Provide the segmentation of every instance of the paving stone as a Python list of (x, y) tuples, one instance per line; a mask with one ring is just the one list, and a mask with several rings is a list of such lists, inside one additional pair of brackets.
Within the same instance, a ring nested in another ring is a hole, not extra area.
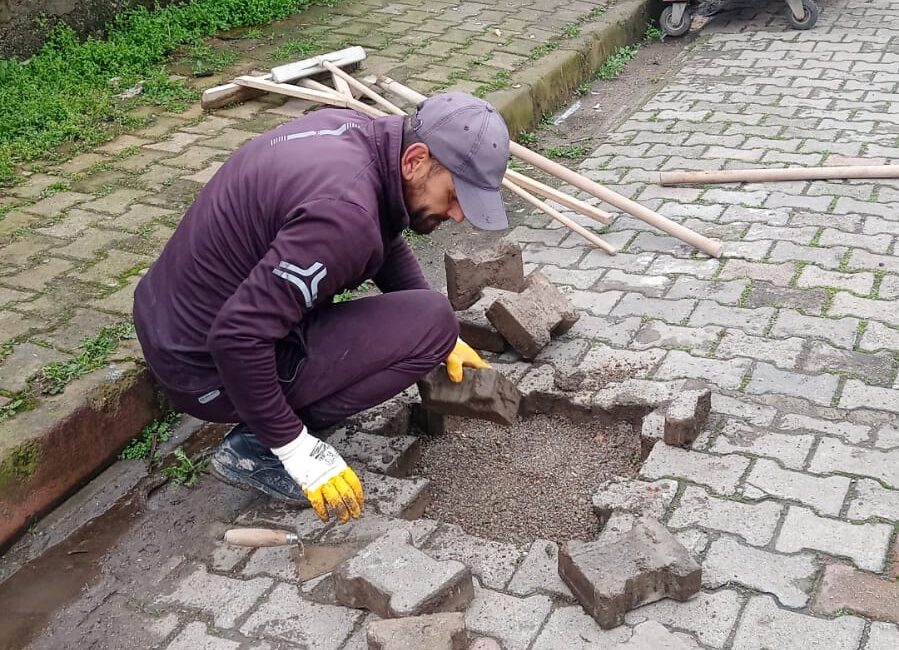
[(0, 341), (7, 341), (22, 335), (30, 331), (39, 329), (46, 324), (37, 320), (8, 311), (0, 311)]
[(754, 546), (765, 546), (772, 538), (783, 509), (781, 505), (770, 502), (748, 504), (711, 496), (704, 489), (688, 486), (683, 493), (680, 503), (669, 520), (669, 525), (674, 528), (681, 528), (697, 525), (701, 527), (730, 533), (740, 536), (748, 543)]
[(617, 291), (609, 291), (597, 293), (592, 291), (568, 290), (563, 293), (576, 311), (579, 312), (601, 316), (608, 315), (615, 306), (623, 294)]
[(712, 588), (733, 584), (740, 584), (750, 589), (773, 594), (784, 607), (799, 608), (806, 606), (815, 580), (817, 566), (810, 554), (782, 555), (747, 546), (728, 536), (723, 536), (711, 543), (703, 562), (703, 585)]
[(720, 494), (729, 495), (734, 494), (738, 484), (750, 463), (749, 459), (737, 455), (719, 456), (656, 444), (640, 470), (640, 476), (649, 479), (657, 479), (665, 477), (679, 478), (707, 485)]
[(55, 237), (63, 238), (67, 238), (75, 236), (82, 232), (97, 222), (102, 220), (108, 217), (84, 210), (72, 208), (58, 221), (56, 221), (50, 226), (35, 229), (36, 232)]
[(712, 408), (715, 413), (730, 415), (744, 420), (757, 426), (767, 426), (772, 424), (777, 414), (777, 409), (752, 402), (737, 399), (715, 392), (712, 396)]
[(131, 276), (126, 283), (125, 286), (110, 294), (106, 297), (101, 299), (90, 301), (88, 305), (97, 309), (124, 315), (131, 315), (133, 308), (133, 295), (141, 276)]
[(605, 526), (612, 516), (617, 513), (661, 519), (677, 492), (677, 480), (658, 480), (650, 482), (615, 477), (602, 482), (597, 488), (592, 497), (593, 509), (599, 520), (601, 526)]
[(626, 623), (630, 625), (653, 619), (669, 628), (685, 630), (695, 635), (701, 643), (716, 648), (724, 648), (727, 640), (736, 624), (744, 601), (737, 591), (722, 589), (713, 593), (701, 592), (689, 601), (682, 603), (665, 599), (630, 612), (626, 616)]
[(526, 598), (520, 598), (476, 586), (475, 597), (465, 616), (466, 625), (471, 633), (492, 637), (499, 640), (504, 650), (528, 650), (547, 617), (552, 607), (551, 599), (543, 595), (533, 595)]
[(241, 576), (252, 577), (263, 575), (277, 579), (280, 582), (302, 582), (297, 563), (300, 557), (297, 545), (286, 546), (268, 547), (255, 549), (244, 567), (240, 572)]
[(839, 385), (839, 376), (830, 374), (822, 374), (809, 375), (790, 372), (781, 370), (767, 363), (758, 362), (746, 387), (746, 392), (750, 394), (773, 394), (786, 395), (802, 398), (821, 405), (830, 405)]
[(681, 300), (668, 300), (657, 298), (649, 298), (637, 292), (624, 295), (612, 311), (612, 315), (617, 317), (636, 316), (644, 317), (651, 316), (672, 323), (681, 323), (694, 309), (696, 301), (687, 299)]
[(11, 393), (17, 393), (27, 388), (28, 380), (38, 373), (41, 369), (53, 363), (64, 362), (72, 357), (53, 349), (39, 346), (29, 342), (25, 342), (15, 346), (9, 355), (0, 362), (0, 388)]
[(674, 348), (685, 349), (691, 352), (708, 352), (718, 341), (721, 328), (709, 326), (703, 327), (685, 327), (667, 324), (662, 321), (650, 321), (643, 325), (630, 343), (630, 347), (641, 350), (656, 348)]
[(590, 349), (590, 343), (581, 339), (573, 339), (563, 340), (557, 339), (551, 341), (541, 352), (537, 357), (535, 361), (551, 364), (557, 371), (561, 370), (566, 371), (578, 367), (582, 360), (586, 351)]
[(572, 598), (572, 594), (558, 574), (558, 545), (554, 542), (548, 540), (538, 539), (531, 544), (527, 554), (518, 566), (506, 590), (517, 596), (526, 596), (536, 593), (546, 593), (554, 597)]
[(3, 277), (3, 282), (16, 287), (38, 291), (43, 291), (47, 286), (51, 285), (53, 280), (62, 274), (70, 270), (73, 266), (72, 262), (55, 258), (47, 258), (33, 268), (20, 272), (15, 275)]
[[(438, 527), (438, 523), (428, 519), (408, 520), (399, 519), (368, 513), (362, 518), (327, 530), (321, 537), (321, 542), (335, 544), (362, 541), (373, 541), (394, 530), (401, 530), (409, 532), (414, 546), (421, 546), (424, 542)], [(310, 522), (314, 522), (318, 519), (312, 514), (308, 516)], [(303, 513), (312, 513), (308, 510)], [(322, 528), (316, 524), (317, 529)]]
[(513, 545), (468, 535), (458, 526), (443, 523), (422, 548), (430, 556), (439, 561), (457, 560), (469, 566), (472, 574), (478, 577), (484, 586), (493, 589), (504, 589), (511, 578), (523, 555), (522, 551)]
[(899, 325), (899, 315), (894, 314), (889, 301), (874, 300), (858, 297), (842, 291), (837, 293), (828, 314), (834, 317), (847, 316), (853, 316), (885, 322), (895, 326)]
[(120, 214), (124, 212), (126, 207), (138, 200), (147, 196), (149, 192), (127, 188), (121, 189), (117, 189), (102, 197), (89, 202), (83, 203), (80, 207), (88, 211), (115, 214)]
[(557, 650), (561, 648), (568, 650), (617, 650), (620, 643), (625, 643), (632, 635), (631, 629), (622, 626), (609, 630), (603, 630), (584, 611), (581, 606), (560, 607), (554, 610), (531, 650)]
[(626, 611), (666, 596), (684, 602), (699, 591), (702, 570), (687, 551), (661, 523), (650, 518), (635, 520), (630, 530), (614, 531), (607, 526), (594, 542), (569, 541), (562, 546), (559, 556), (559, 573), (588, 613), (606, 630), (623, 624)]
[(800, 370), (812, 373), (823, 373), (834, 369), (838, 369), (855, 377), (867, 384), (885, 386), (890, 387), (894, 374), (893, 370), (894, 358), (892, 354), (887, 352), (871, 353), (853, 351), (835, 348), (824, 342), (816, 341), (808, 344), (807, 353), (800, 364)]
[(430, 502), (430, 480), (420, 477), (413, 477), (402, 479), (368, 471), (361, 471), (359, 477), (363, 484), (365, 492), (365, 505), (368, 513), (411, 520), (421, 517)]
[(833, 319), (804, 315), (792, 309), (784, 309), (779, 312), (769, 336), (785, 338), (795, 336), (806, 338), (821, 338), (829, 341), (836, 346), (845, 349), (851, 349), (854, 344), (858, 329), (858, 319), (852, 318)]
[(879, 571), (883, 568), (892, 528), (889, 524), (854, 524), (834, 519), (819, 517), (810, 510), (795, 506), (789, 506), (785, 520), (777, 540), (776, 550), (789, 553), (807, 549), (816, 550), (836, 556), (851, 558), (859, 567), (873, 571)]
[(456, 316), (460, 326), (460, 338), (476, 349), (502, 353), (509, 347), (506, 341), (489, 321), (486, 316), (486, 310), (498, 296), (498, 292), (486, 288), (482, 290), (485, 295), (473, 305), (467, 309), (457, 312)]
[(759, 458), (746, 480), (746, 485), (756, 489), (763, 494), (798, 501), (815, 509), (820, 513), (825, 515), (838, 516), (851, 483), (850, 479), (840, 476), (821, 478), (798, 472), (783, 469), (773, 461)]
[[(649, 297), (660, 297), (671, 284), (671, 279), (663, 276), (632, 274), (616, 269), (610, 269), (602, 278), (598, 285), (604, 290), (617, 290), (625, 292), (637, 292)], [(553, 281), (552, 277), (544, 269), (544, 273)], [(564, 273), (571, 273), (571, 270), (564, 269)]]
[(899, 273), (899, 260), (894, 256), (873, 254), (859, 249), (853, 249), (848, 265), (849, 270), (859, 270), (863, 271), (878, 270), (895, 273)]
[(508, 293), (497, 299), (486, 311), (487, 319), (518, 353), (527, 359), (533, 359), (549, 342), (552, 336), (567, 333), (580, 317), (563, 294), (557, 289), (540, 273), (532, 273), (527, 279), (521, 293), (515, 294)]
[(678, 350), (672, 350), (667, 355), (655, 374), (655, 378), (663, 380), (681, 378), (691, 378), (702, 379), (712, 383), (723, 389), (736, 390), (742, 383), (743, 377), (752, 363), (750, 359), (736, 359), (729, 361), (721, 361), (696, 357)]
[(765, 428), (759, 429), (734, 421), (726, 423), (723, 431), (715, 438), (711, 451), (721, 454), (739, 452), (774, 458), (787, 468), (802, 469), (816, 437), (810, 434), (778, 433)]
[(578, 365), (578, 369), (584, 371), (589, 376), (601, 376), (618, 377), (622, 376), (644, 378), (650, 374), (666, 353), (662, 350), (647, 350), (643, 351), (621, 350), (601, 345), (596, 345), (588, 350)]
[(883, 488), (877, 481), (866, 479), (861, 479), (856, 482), (847, 515), (848, 519), (863, 520), (876, 517), (892, 521), (899, 521), (899, 491)]
[(861, 641), (864, 628), (864, 619), (852, 616), (844, 616), (834, 619), (823, 619), (779, 609), (771, 596), (755, 596), (750, 599), (743, 614), (733, 645), (734, 650), (766, 650), (770, 648), (781, 650), (855, 650)]
[(725, 359), (740, 357), (746, 357), (770, 362), (781, 368), (790, 369), (795, 368), (804, 347), (804, 340), (797, 337), (793, 337), (785, 339), (768, 339), (756, 336), (750, 336), (739, 330), (727, 329), (715, 350), (715, 357)]
[(843, 273), (825, 270), (813, 265), (809, 265), (803, 268), (797, 280), (796, 285), (801, 288), (816, 287), (832, 287), (867, 296), (873, 288), (874, 280), (874, 274), (870, 272), (850, 273)]
[(398, 618), (442, 611), (459, 611), (467, 607), (473, 596), (471, 574), (468, 568), (459, 562), (435, 560), (412, 546), (411, 535), (406, 531), (392, 531), (373, 542), (355, 556), (338, 567), (334, 573), (335, 596), (338, 602), (349, 607), (365, 608), (385, 618)]
[(745, 280), (722, 281), (718, 280), (703, 280), (686, 276), (678, 276), (666, 295), (667, 299), (678, 299), (685, 298), (700, 299), (725, 304), (736, 304), (740, 299), (749, 283)]
[(744, 300), (745, 306), (750, 308), (773, 307), (782, 310), (786, 309), (801, 310), (806, 313), (815, 314), (821, 313), (828, 300), (825, 288), (798, 289), (776, 286), (766, 282), (754, 281), (748, 295)]
[(408, 475), (418, 462), (421, 454), (421, 447), (419, 438), (415, 436), (390, 436), (378, 435), (362, 432), (350, 432), (343, 426), (328, 437), (328, 442), (340, 452), (341, 456), (355, 467), (360, 465), (369, 471), (393, 477), (403, 477)]
[(465, 616), (460, 613), (441, 613), (398, 619), (392, 619), (373, 621), (367, 627), (368, 650), (468, 650), (468, 636), (465, 626)]
[(899, 390), (873, 387), (854, 379), (850, 379), (845, 382), (840, 400), (839, 406), (846, 409), (865, 408), (888, 411), (894, 413), (899, 413)]
[(794, 263), (775, 264), (771, 263), (759, 263), (736, 259), (729, 259), (718, 277), (722, 280), (728, 280), (745, 278), (764, 281), (783, 287), (788, 287), (795, 273), (796, 268)]
[(356, 624), (363, 616), (362, 612), (338, 606), (316, 603), (302, 599), (295, 586), (287, 584), (278, 584), (268, 595), (259, 607), (240, 628), (240, 632), (246, 636), (268, 638), (319, 650), (337, 650), (351, 634)]
[(899, 626), (887, 623), (875, 622), (871, 624), (867, 641), (862, 650), (892, 650), (899, 646)]
[(234, 546), (223, 541), (214, 548), (209, 560), (209, 566), (213, 571), (222, 572), (226, 572), (230, 571), (238, 564), (244, 560), (252, 552), (252, 548)]
[(728, 306), (723, 306), (708, 300), (699, 301), (698, 306), (691, 316), (689, 322), (692, 326), (716, 325), (744, 330), (750, 334), (762, 335), (766, 331), (774, 313), (774, 308), (765, 308), (753, 309)]
[(226, 639), (208, 634), (206, 624), (201, 622), (194, 622), (188, 624), (172, 641), (166, 648), (166, 650), (236, 650), (241, 646), (239, 642)]
[(91, 199), (91, 195), (78, 192), (68, 191), (63, 191), (54, 194), (50, 197), (39, 200), (30, 205), (20, 207), (21, 211), (26, 212), (47, 218), (51, 218), (75, 205)]
[(826, 567), (820, 587), (812, 604), (812, 611), (827, 615), (834, 615), (846, 610), (871, 618), (895, 622), (899, 620), (899, 581), (887, 580), (842, 564), (831, 564)]
[(270, 587), (274, 581), (268, 578), (257, 578), (250, 580), (240, 580), (208, 573), (205, 567), (197, 566), (192, 573), (177, 584), (173, 592), (156, 599), (157, 604), (174, 604), (186, 607), (199, 609), (213, 617), (216, 627), (225, 629), (234, 627), (238, 618), (244, 615)]
[(884, 449), (893, 449), (899, 447), (899, 428), (894, 427), (887, 425), (883, 425), (878, 430), (875, 435), (874, 445), (879, 448)]
[(798, 244), (810, 244), (819, 230), (815, 227), (798, 227), (772, 226), (762, 223), (753, 223), (743, 237), (748, 240), (764, 240), (791, 241)]
[(521, 248), (512, 242), (503, 239), (493, 247), (471, 255), (447, 252), (445, 258), (448, 297), (455, 310), (467, 309), (477, 301), (483, 288), (489, 286), (514, 292), (520, 292), (524, 287), (524, 277)]
[(693, 640), (685, 635), (677, 635), (670, 632), (663, 626), (654, 621), (647, 621), (634, 627), (632, 637), (626, 642), (616, 646), (616, 650), (684, 650), (699, 649)]
[(500, 373), (492, 368), (478, 369), (466, 369), (463, 381), (457, 384), (450, 381), (443, 366), (436, 368), (418, 383), (423, 405), (426, 410), (437, 413), (484, 419), (507, 425), (511, 425), (517, 422), (521, 395), (518, 388)]
[(118, 241), (124, 238), (123, 233), (93, 229), (88, 229), (70, 243), (54, 250), (54, 254), (66, 257), (72, 257), (81, 260), (92, 260), (102, 251), (108, 250)]
[(593, 405), (600, 409), (608, 411), (615, 411), (620, 408), (635, 407), (652, 410), (669, 401), (683, 388), (683, 382), (665, 382), (635, 379), (630, 379), (617, 383), (612, 384), (602, 389), (594, 396)]
[(873, 449), (847, 445), (839, 441), (823, 437), (812, 459), (809, 470), (818, 473), (838, 472), (876, 478), (895, 488), (899, 487), (899, 451), (881, 451)]
[(622, 347), (627, 345), (633, 336), (641, 326), (641, 319), (637, 317), (631, 317), (622, 319), (598, 316), (582, 315), (569, 332), (569, 336), (583, 337), (607, 343), (614, 346)]

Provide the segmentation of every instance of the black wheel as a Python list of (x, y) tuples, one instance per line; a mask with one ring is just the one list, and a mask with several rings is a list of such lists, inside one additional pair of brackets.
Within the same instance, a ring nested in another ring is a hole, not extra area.
[(788, 6), (787, 15), (788, 21), (793, 28), (800, 30), (807, 30), (812, 28), (816, 23), (818, 18), (819, 10), (818, 6), (815, 0), (802, 0), (802, 5), (804, 12), (802, 19), (797, 19)]
[(690, 28), (692, 20), (692, 12), (689, 7), (685, 8), (679, 24), (673, 24), (673, 7), (670, 5), (665, 7), (661, 13), (659, 21), (664, 33), (673, 37), (678, 37), (687, 33)]

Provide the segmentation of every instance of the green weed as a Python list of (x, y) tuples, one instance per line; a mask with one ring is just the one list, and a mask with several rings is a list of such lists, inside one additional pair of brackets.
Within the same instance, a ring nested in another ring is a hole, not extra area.
[(163, 474), (174, 481), (176, 485), (183, 485), (189, 487), (195, 484), (201, 475), (206, 469), (209, 463), (209, 458), (196, 461), (190, 459), (180, 447), (174, 453), (178, 464), (171, 466), (162, 469)]
[(535, 144), (537, 141), (537, 136), (534, 132), (526, 131), (522, 131), (519, 135), (518, 142), (523, 145), (527, 146)]
[(563, 36), (566, 38), (572, 38), (576, 37), (580, 35), (581, 31), (580, 27), (575, 23), (564, 25), (563, 32)]
[(499, 90), (509, 87), (509, 82), (511, 78), (511, 72), (504, 70), (502, 70), (495, 75), (489, 82), (478, 87), (472, 94), (478, 97), (483, 97), (488, 92)]
[(604, 80), (609, 80), (617, 78), (621, 73), (628, 62), (633, 59), (639, 49), (639, 45), (627, 46), (619, 48), (609, 57), (606, 60), (597, 72), (597, 77)]
[(286, 42), (272, 52), (270, 58), (278, 60), (295, 60), (301, 58), (305, 58), (317, 51), (320, 46), (318, 43), (305, 39), (293, 39)]
[(578, 96), (582, 96), (586, 95), (590, 92), (591, 88), (590, 82), (583, 82), (576, 88), (575, 92)]
[(580, 159), (587, 155), (588, 151), (586, 147), (575, 145), (563, 145), (547, 148), (546, 153), (549, 157), (559, 159)]
[(168, 441), (173, 434), (175, 426), (180, 416), (178, 412), (169, 412), (161, 418), (156, 420), (144, 427), (138, 435), (129, 442), (119, 455), (120, 460), (135, 460), (153, 457), (152, 461), (158, 460), (158, 454), (156, 450), (159, 444)]
[(121, 340), (134, 338), (134, 325), (130, 322), (102, 328), (96, 336), (83, 339), (79, 347), (83, 351), (76, 357), (66, 362), (55, 362), (44, 367), (36, 380), (36, 386), (41, 394), (54, 395), (63, 392), (67, 384), (77, 378), (95, 370), (105, 364), (109, 356), (117, 347)]
[(664, 34), (660, 28), (654, 23), (650, 22), (651, 23), (647, 23), (644, 33), (644, 39), (649, 40), (660, 40), (663, 38)]
[(205, 76), (221, 70), (233, 64), (239, 58), (236, 53), (228, 51), (217, 50), (204, 43), (196, 43), (190, 49), (186, 59), (190, 62), (191, 74), (195, 76)]
[(337, 304), (350, 301), (353, 296), (353, 292), (350, 290), (345, 290), (341, 292), (336, 294), (332, 298), (332, 303)]

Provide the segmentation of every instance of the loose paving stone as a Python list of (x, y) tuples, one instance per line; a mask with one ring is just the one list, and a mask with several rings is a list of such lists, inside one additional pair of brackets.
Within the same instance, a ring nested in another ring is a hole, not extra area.
[(486, 309), (501, 295), (500, 291), (483, 288), (482, 297), (472, 306), (464, 310), (457, 312), (456, 316), (460, 326), (460, 338), (476, 349), (502, 353), (509, 347), (507, 342), (486, 317)]
[(457, 384), (450, 381), (444, 367), (438, 367), (417, 383), (425, 410), (437, 413), (484, 419), (506, 425), (512, 425), (517, 421), (521, 396), (519, 389), (502, 374), (491, 368), (465, 370), (463, 381)]
[(471, 633), (491, 637), (499, 640), (504, 650), (527, 650), (545, 621), (552, 607), (551, 599), (543, 595), (533, 595), (526, 598), (520, 598), (477, 586), (474, 599), (465, 616), (466, 625)]
[(821, 405), (830, 405), (837, 390), (840, 378), (833, 374), (823, 374), (808, 375), (781, 370), (770, 364), (759, 362), (753, 371), (749, 382), (746, 387), (746, 392), (754, 395), (773, 394), (786, 395), (802, 398)]
[(688, 486), (683, 493), (680, 503), (669, 520), (669, 526), (675, 529), (694, 526), (731, 533), (740, 537), (753, 546), (765, 546), (772, 540), (784, 506), (768, 501), (756, 504), (750, 504), (714, 497), (708, 494), (704, 489)]
[(225, 629), (234, 627), (237, 619), (244, 615), (270, 587), (274, 581), (268, 578), (257, 578), (249, 580), (240, 580), (208, 573), (205, 567), (200, 564), (192, 573), (177, 584), (175, 590), (170, 594), (161, 596), (156, 600), (157, 604), (172, 604), (199, 609), (212, 616), (216, 627)]
[(737, 486), (750, 464), (749, 459), (735, 455), (727, 455), (723, 456), (707, 454), (699, 451), (691, 451), (665, 445), (655, 445), (640, 471), (641, 477), (652, 479), (667, 477), (682, 478), (690, 481), (707, 485), (720, 494), (730, 495), (735, 493)]
[(600, 521), (600, 526), (605, 526), (614, 513), (620, 513), (661, 519), (677, 492), (677, 482), (672, 480), (660, 480), (649, 482), (618, 478), (613, 478), (600, 484), (592, 498), (593, 508)]
[(787, 514), (776, 543), (776, 550), (788, 553), (808, 549), (816, 550), (836, 556), (849, 557), (861, 568), (873, 571), (881, 571), (884, 565), (892, 529), (889, 524), (854, 524), (834, 519), (819, 517), (808, 509), (795, 506), (788, 506)]
[(335, 596), (338, 602), (350, 607), (367, 609), (385, 618), (398, 618), (442, 611), (459, 611), (467, 607), (473, 596), (471, 571), (458, 561), (437, 561), (412, 546), (411, 535), (406, 531), (391, 531), (368, 546), (355, 556), (338, 567), (334, 573)]
[(387, 436), (361, 432), (351, 432), (342, 427), (328, 437), (328, 443), (336, 448), (345, 460), (352, 460), (354, 465), (360, 465), (369, 471), (393, 477), (406, 477), (419, 460), (421, 452), (419, 437), (413, 436)]
[(206, 623), (195, 622), (188, 624), (168, 646), (166, 646), (166, 650), (236, 650), (241, 646), (239, 642), (226, 639), (221, 637), (213, 636), (208, 633)]
[(899, 646), (899, 626), (891, 624), (874, 622), (870, 627), (868, 640), (862, 650), (892, 650)]
[[(851, 482), (847, 477), (837, 476), (822, 478), (783, 469), (774, 461), (763, 459), (758, 459), (746, 480), (746, 485), (758, 490), (761, 495), (778, 497), (798, 501), (813, 508), (823, 515), (838, 516), (840, 512)], [(744, 491), (745, 497), (750, 495)]]
[(840, 564), (831, 564), (826, 567), (822, 581), (811, 607), (812, 611), (827, 615), (833, 615), (848, 610), (869, 618), (899, 623), (899, 582), (887, 579)]
[(779, 461), (785, 467), (793, 469), (803, 469), (809, 452), (816, 439), (812, 434), (789, 434), (773, 432), (765, 428), (757, 429), (735, 421), (725, 422), (725, 428), (714, 440), (711, 451), (722, 454), (740, 452), (773, 458)]
[(895, 489), (899, 487), (899, 451), (884, 451), (847, 445), (831, 438), (823, 438), (817, 448), (809, 468), (811, 472), (822, 473), (840, 472), (879, 479)]
[(559, 596), (570, 599), (573, 595), (558, 574), (558, 555), (559, 549), (556, 543), (549, 540), (538, 539), (532, 543), (525, 558), (520, 563), (507, 587), (507, 591), (519, 596), (527, 596), (534, 593), (543, 592), (553, 596)]
[(497, 299), (486, 311), (487, 318), (496, 329), (523, 358), (532, 359), (548, 344), (552, 336), (567, 333), (577, 321), (579, 316), (573, 309), (569, 301), (541, 273), (532, 273), (528, 278), (521, 292), (517, 294), (508, 293)]
[(397, 619), (377, 620), (367, 626), (368, 650), (468, 650), (468, 636), (465, 626), (465, 616), (460, 613), (442, 613)]
[(478, 577), (483, 585), (492, 589), (504, 589), (522, 558), (523, 553), (514, 545), (481, 538), (466, 534), (458, 525), (442, 524), (436, 532), (430, 537), (422, 548), (428, 555), (437, 560), (444, 561), (452, 560), (463, 561), (470, 567), (472, 574)]
[(458, 310), (467, 309), (477, 301), (483, 288), (488, 286), (515, 292), (521, 291), (525, 286), (521, 248), (508, 240), (501, 240), (495, 246), (472, 255), (466, 255), (447, 251), (445, 258), (448, 297), (454, 309)]
[(318, 650), (337, 650), (351, 634), (355, 626), (364, 614), (360, 611), (332, 605), (316, 603), (303, 599), (295, 586), (287, 584), (278, 584), (240, 628), (240, 632), (246, 636), (267, 638)]
[(730, 584), (739, 584), (749, 588), (774, 595), (783, 606), (794, 608), (804, 607), (808, 601), (818, 568), (811, 554), (782, 555), (747, 546), (727, 536), (723, 536), (711, 544), (702, 563), (703, 571), (703, 586), (715, 588)]
[(835, 619), (823, 619), (791, 612), (778, 608), (771, 596), (757, 596), (750, 599), (745, 610), (733, 644), (734, 650), (766, 650), (770, 648), (781, 650), (855, 650), (861, 641), (865, 620), (852, 616), (842, 616)]
[(707, 420), (711, 407), (711, 391), (707, 389), (696, 391), (686, 391), (679, 394), (669, 405), (666, 411), (664, 429), (664, 442), (668, 445), (683, 447), (691, 446), (700, 433)]
[(875, 517), (893, 521), (899, 521), (899, 491), (884, 488), (877, 481), (866, 479), (861, 479), (856, 482), (853, 495), (850, 500), (850, 504), (847, 517), (856, 520), (865, 520)]
[(695, 635), (701, 643), (716, 648), (723, 648), (736, 623), (743, 605), (743, 599), (737, 591), (722, 589), (715, 592), (701, 592), (695, 597), (683, 603), (665, 599), (630, 612), (626, 616), (626, 623), (630, 625), (648, 620), (654, 620), (668, 627), (687, 631)]
[(559, 555), (559, 573), (585, 609), (601, 627), (608, 629), (621, 625), (626, 611), (666, 596), (679, 601), (687, 600), (699, 591), (702, 570), (686, 550), (663, 525), (653, 519), (642, 519), (634, 522), (630, 530), (619, 532), (605, 528), (595, 542), (570, 541), (563, 545)]

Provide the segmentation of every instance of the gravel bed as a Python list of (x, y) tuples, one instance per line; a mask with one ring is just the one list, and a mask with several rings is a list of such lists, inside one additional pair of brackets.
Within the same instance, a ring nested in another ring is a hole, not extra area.
[(522, 544), (541, 538), (561, 542), (571, 539), (592, 540), (600, 530), (592, 508), (592, 495), (602, 481), (614, 476), (635, 477), (641, 463), (639, 431), (626, 422), (604, 425), (574, 421), (556, 416), (537, 415), (529, 417), (510, 427), (474, 419), (448, 418), (446, 434), (422, 439), (422, 458), (414, 473), (431, 479), (432, 502), (425, 514), (429, 518), (459, 525), (470, 534), (500, 541)]

